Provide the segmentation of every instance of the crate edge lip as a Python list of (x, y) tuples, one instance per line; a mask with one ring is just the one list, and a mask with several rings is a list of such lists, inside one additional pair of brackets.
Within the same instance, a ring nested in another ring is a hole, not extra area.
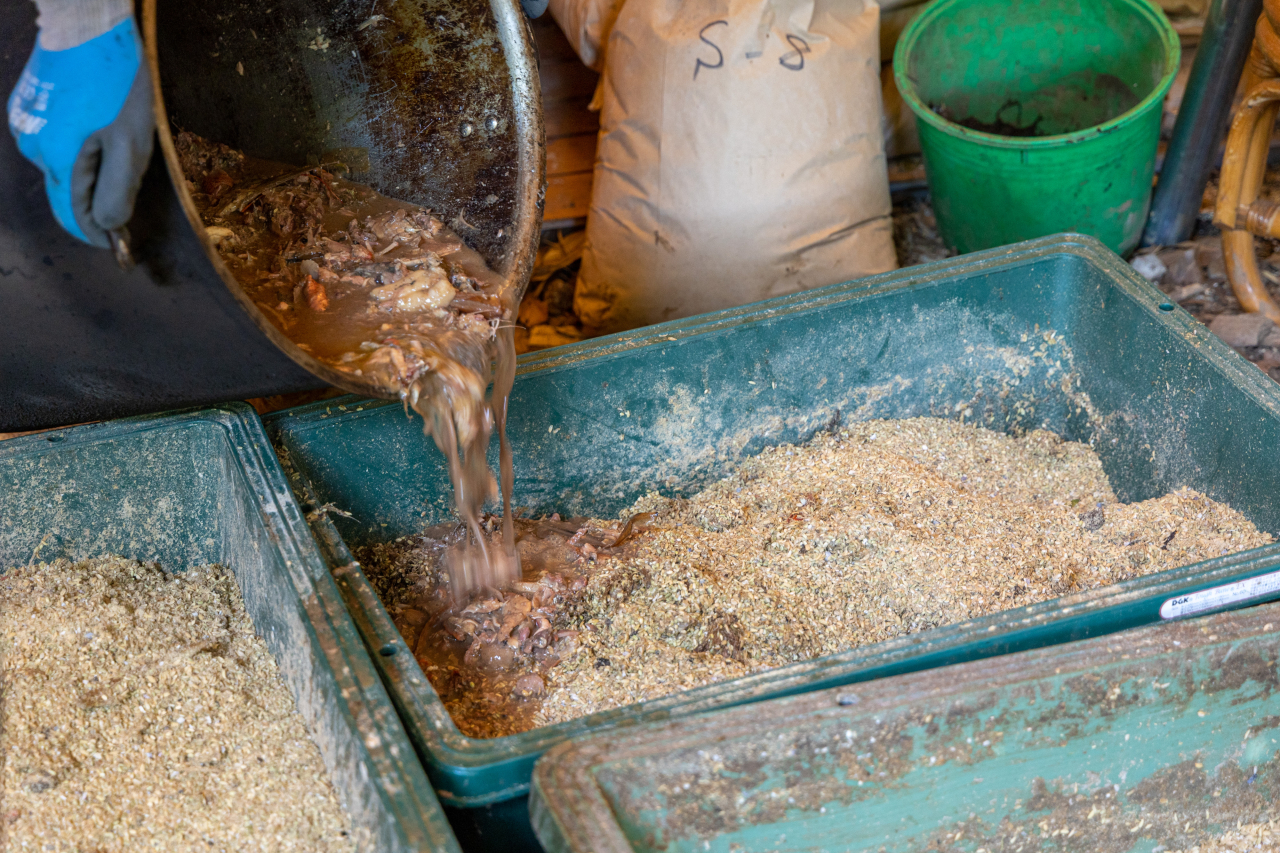
[[(177, 423), (183, 428), (201, 424), (211, 424), (221, 427), (231, 436), (240, 431), (235, 428), (243, 423), (243, 413), (254, 411), (246, 403), (231, 402), (213, 406), (194, 407), (88, 423), (54, 427), (0, 441), (0, 458), (42, 454), (68, 442), (65, 446), (87, 445), (153, 430), (171, 428)], [(244, 429), (242, 438), (250, 439), (248, 431)]]
[[(517, 376), (561, 368), (589, 359), (599, 359), (644, 348), (677, 343), (686, 338), (767, 319), (780, 313), (793, 314), (819, 309), (841, 302), (923, 285), (943, 283), (972, 271), (997, 264), (1006, 269), (1009, 263), (1030, 263), (1058, 254), (1076, 255), (1143, 281), (1133, 270), (1092, 236), (1064, 233), (869, 276), (775, 297), (741, 306), (665, 322), (522, 355), (518, 360)], [(268, 427), (278, 422), (319, 423), (334, 416), (334, 408), (346, 415), (402, 405), (399, 401), (346, 395), (273, 412), (261, 417)]]
[[(1117, 290), (1162, 324), (1173, 328), (1195, 345), (1215, 369), (1243, 387), (1251, 398), (1280, 418), (1280, 387), (1259, 371), (1246, 368), (1247, 361), (1179, 306), (1168, 312), (1159, 309), (1171, 300), (1092, 236), (1066, 232), (995, 248), (785, 295), (738, 307), (666, 322), (523, 355), (518, 359), (517, 376), (559, 370), (587, 360), (604, 360), (641, 349), (678, 344), (686, 338), (762, 321), (781, 313), (802, 314), (853, 299), (864, 298), (914, 287), (939, 285), (969, 273), (996, 266), (1005, 269), (1061, 255), (1077, 256), (1109, 274)], [(318, 425), (338, 414), (373, 412), (400, 402), (347, 395), (270, 413), (262, 418), (270, 433), (274, 424)]]

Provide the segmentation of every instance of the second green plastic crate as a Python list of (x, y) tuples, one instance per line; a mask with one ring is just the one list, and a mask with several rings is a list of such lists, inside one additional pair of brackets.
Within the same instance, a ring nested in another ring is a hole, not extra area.
[(216, 562), (232, 570), (258, 634), (262, 636), (328, 769), (335, 791), (352, 820), (362, 852), (460, 851), (437, 801), (273, 455), (257, 416), (243, 403), (223, 407), (68, 428), (0, 442), (0, 572), (17, 565), (112, 555), (157, 562), (173, 572)]

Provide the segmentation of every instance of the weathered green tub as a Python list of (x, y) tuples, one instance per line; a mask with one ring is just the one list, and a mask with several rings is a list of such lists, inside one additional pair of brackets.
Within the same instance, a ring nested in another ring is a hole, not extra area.
[[(800, 441), (841, 421), (926, 415), (957, 417), (1005, 430), (1045, 426), (1069, 438), (1093, 441), (1122, 500), (1144, 500), (1185, 484), (1230, 503), (1267, 531), (1280, 532), (1280, 389), (1091, 238), (1059, 235), (523, 357), (510, 406), (516, 476), (515, 503), (536, 512), (615, 514), (650, 489), (686, 495), (769, 444)], [(450, 494), (442, 457), (400, 405), (348, 398), (290, 410), (265, 420), (304, 505), (331, 504), (354, 517), (316, 512), (312, 524), (355, 621), (371, 648), (395, 649), (394, 656), (374, 658), (445, 806), (492, 808), (478, 818), (510, 817), (518, 828), (534, 760), (546, 750), (574, 736), (1093, 636), (1159, 620), (1162, 604), (1184, 593), (1271, 572), (1280, 564), (1280, 547), (1273, 546), (939, 629), (496, 740), (470, 740), (459, 733), (378, 601), (349, 548), (411, 534), (449, 515)], [(1251, 588), (1216, 606), (1280, 595), (1275, 586)]]
[(156, 562), (175, 571), (219, 562), (234, 573), (257, 632), (264, 638), (323, 758), (341, 802), (351, 816), (363, 851), (456, 853), (460, 850), (286, 482), (255, 413), (242, 403), (217, 408), (76, 427), (0, 441), (0, 569), (64, 557), (75, 560), (109, 554)]
[(755, 705), (562, 744), (542, 758), (535, 769), (531, 808), (537, 834), (550, 853), (749, 853), (753, 851), (1111, 851), (1188, 849), (1225, 830), (1274, 819), (1280, 814), (1280, 605), (1268, 605)]

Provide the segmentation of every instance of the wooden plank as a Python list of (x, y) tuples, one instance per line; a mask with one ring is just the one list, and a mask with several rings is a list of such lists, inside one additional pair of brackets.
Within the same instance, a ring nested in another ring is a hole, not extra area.
[(592, 97), (589, 95), (553, 101), (544, 100), (544, 121), (546, 137), (550, 140), (560, 137), (583, 133), (597, 133), (599, 128), (599, 114), (586, 109)]
[(906, 157), (891, 159), (888, 163), (888, 175), (890, 183), (921, 181), (927, 179), (922, 159), (918, 156), (911, 155)]
[(530, 22), (532, 32), (540, 63), (552, 60), (569, 58), (578, 59), (576, 52), (554, 19), (550, 14), (546, 14)]
[(554, 60), (540, 64), (540, 77), (544, 102), (549, 102), (569, 98), (585, 96), (589, 99), (595, 91), (599, 76), (576, 59), (569, 60)]
[(547, 183), (543, 222), (562, 224), (584, 220), (590, 203), (592, 176), (599, 123), (598, 114), (586, 109), (596, 90), (599, 75), (582, 64), (572, 46), (551, 17), (547, 15), (531, 23), (538, 52), (547, 145)]
[(593, 171), (596, 150), (597, 136), (591, 132), (548, 141), (546, 150), (547, 156), (547, 176), (552, 176)]
[(585, 96), (589, 99), (595, 90), (599, 75), (584, 65), (564, 35), (548, 14), (533, 23), (533, 30), (539, 58), (539, 68), (544, 104), (566, 98)]
[(543, 218), (545, 222), (556, 222), (564, 220), (580, 220), (586, 217), (591, 195), (592, 172), (549, 176), (547, 182), (544, 214)]

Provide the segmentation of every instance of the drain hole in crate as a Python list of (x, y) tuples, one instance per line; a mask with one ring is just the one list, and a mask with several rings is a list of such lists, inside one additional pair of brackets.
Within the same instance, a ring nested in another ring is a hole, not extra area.
[(1163, 312), (1172, 312), (1175, 308), (1174, 304), (1167, 302), (1163, 302), (1158, 305), (1159, 310)]

